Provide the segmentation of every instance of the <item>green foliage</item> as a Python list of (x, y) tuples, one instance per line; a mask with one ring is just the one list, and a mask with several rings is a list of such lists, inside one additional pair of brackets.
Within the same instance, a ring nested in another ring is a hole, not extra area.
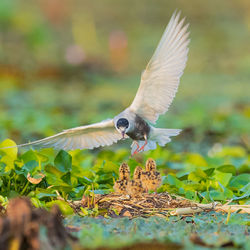
[(49, 208), (54, 207), (52, 206), (57, 205), (60, 209), (63, 215), (69, 215), (74, 213), (73, 209), (70, 206), (66, 201), (60, 200), (53, 200), (55, 201), (51, 201), (46, 203), (46, 207)]
[[(230, 152), (230, 148), (222, 149), (213, 156), (205, 157), (199, 154), (189, 153), (175, 153), (166, 149), (158, 148), (154, 151), (145, 153), (142, 163), (137, 162), (133, 159), (129, 158), (128, 152), (121, 150), (114, 152), (104, 150), (96, 155), (92, 155), (87, 150), (79, 151), (81, 150), (72, 151), (68, 153), (62, 150), (57, 153), (52, 150), (28, 151), (23, 154), (17, 155), (17, 148), (13, 147), (0, 150), (0, 188), (2, 197), (8, 198), (19, 195), (26, 195), (30, 197), (35, 206), (41, 206), (50, 207), (56, 202), (60, 202), (60, 207), (64, 208), (62, 201), (56, 201), (58, 194), (65, 199), (73, 200), (77, 200), (81, 199), (83, 195), (103, 194), (111, 191), (115, 180), (118, 176), (118, 170), (120, 162), (127, 161), (131, 167), (131, 173), (138, 164), (142, 166), (147, 157), (155, 157), (157, 161), (159, 170), (163, 177), (162, 185), (158, 191), (174, 193), (196, 201), (205, 203), (213, 201), (219, 201), (224, 202), (231, 199), (238, 203), (244, 204), (249, 201), (250, 188), (249, 184), (250, 178), (250, 173), (241, 173), (242, 166), (249, 166), (249, 155), (242, 149), (240, 155), (231, 149), (232, 154), (227, 154), (226, 160), (223, 151)], [(16, 145), (9, 139), (2, 142), (0, 146), (6, 147)], [(30, 176), (36, 180), (42, 179), (39, 183), (34, 183), (29, 178)], [(234, 166), (235, 158), (241, 163)], [(65, 213), (69, 213), (65, 207)]]

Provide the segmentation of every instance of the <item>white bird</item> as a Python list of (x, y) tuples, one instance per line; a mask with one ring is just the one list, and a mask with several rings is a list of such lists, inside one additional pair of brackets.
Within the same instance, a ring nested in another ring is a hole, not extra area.
[(24, 144), (18, 145), (18, 147), (31, 146), (42, 148), (51, 148), (68, 150), (81, 149), (91, 149), (106, 145), (110, 145), (118, 141), (129, 137), (133, 139), (131, 154), (134, 154), (156, 148), (156, 144), (163, 146), (170, 141), (170, 136), (175, 136), (180, 133), (181, 129), (172, 129), (156, 128), (151, 124), (155, 124), (159, 116), (167, 111), (174, 98), (178, 88), (179, 82), (184, 70), (187, 59), (189, 39), (188, 24), (184, 25), (185, 17), (180, 21), (180, 13), (174, 13), (171, 18), (167, 26), (155, 52), (142, 74), (139, 88), (131, 105), (122, 112), (113, 118), (90, 125), (73, 128), (43, 139)]

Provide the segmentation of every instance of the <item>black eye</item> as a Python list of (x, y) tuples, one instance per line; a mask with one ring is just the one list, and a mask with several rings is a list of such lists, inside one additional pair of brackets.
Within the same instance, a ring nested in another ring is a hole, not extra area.
[(129, 123), (127, 119), (123, 118), (120, 118), (117, 122), (117, 128), (122, 127), (128, 128), (129, 127)]

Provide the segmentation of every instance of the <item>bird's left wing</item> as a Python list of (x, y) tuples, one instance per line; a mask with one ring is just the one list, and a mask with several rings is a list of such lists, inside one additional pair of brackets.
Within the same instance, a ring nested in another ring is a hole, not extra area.
[(53, 136), (48, 137), (40, 140), (24, 144), (18, 145), (18, 147), (32, 146), (40, 148), (49, 148), (69, 150), (80, 149), (92, 149), (101, 146), (110, 145), (116, 142), (122, 138), (121, 134), (117, 131), (114, 124), (113, 119), (109, 119), (101, 122), (90, 125), (78, 127), (66, 130)]
[(153, 56), (142, 74), (140, 85), (134, 100), (129, 108), (134, 112), (143, 118), (153, 123), (156, 122), (160, 114), (164, 114), (168, 109), (174, 97), (178, 87), (180, 79), (186, 64), (187, 59), (189, 39), (188, 38), (189, 34), (187, 31), (188, 25), (183, 26), (184, 24), (184, 18), (179, 22), (180, 14), (174, 13), (163, 35)]

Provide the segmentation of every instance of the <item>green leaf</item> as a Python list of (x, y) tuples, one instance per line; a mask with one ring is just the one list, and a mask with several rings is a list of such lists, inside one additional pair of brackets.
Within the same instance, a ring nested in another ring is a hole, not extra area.
[(225, 188), (223, 189), (224, 193), (224, 194), (226, 198), (227, 199), (231, 199), (235, 196), (234, 195), (233, 191), (229, 190), (231, 189)]
[(194, 171), (189, 174), (188, 176), (188, 180), (191, 180), (195, 182), (198, 182), (202, 180), (206, 180), (207, 179), (207, 175), (200, 167), (198, 168)]
[(209, 199), (210, 200), (214, 201), (219, 200), (217, 201), (222, 201), (226, 199), (226, 195), (224, 194), (225, 193), (217, 190), (210, 190), (212, 191), (207, 191), (202, 193), (202, 195)]
[(24, 154), (20, 156), (20, 160), (21, 158), (25, 164), (26, 163), (30, 161), (38, 161), (38, 158), (36, 154), (33, 150), (30, 150), (24, 153)]
[(9, 173), (10, 171), (6, 170), (8, 171), (5, 171), (6, 167), (6, 164), (4, 162), (0, 162), (0, 176), (4, 176), (9, 175)]
[(114, 162), (108, 160), (107, 162), (106, 160), (103, 166), (103, 168), (104, 172), (109, 173), (115, 172), (117, 173), (119, 169), (119, 165), (114, 163)]
[(232, 178), (229, 184), (229, 187), (240, 189), (242, 188), (250, 182), (250, 174), (246, 173), (245, 174), (241, 174)]
[(189, 191), (185, 192), (185, 196), (187, 199), (196, 200), (198, 199), (197, 194), (197, 192), (188, 190)]
[(55, 159), (54, 163), (57, 168), (58, 169), (62, 172), (65, 173), (71, 171), (72, 167), (72, 159), (71, 155), (66, 152), (67, 151), (61, 150), (60, 150)]
[(179, 188), (183, 187), (183, 183), (174, 176), (170, 174), (169, 174), (165, 180), (163, 181), (166, 182), (162, 184), (168, 184), (173, 185)]
[[(10, 159), (15, 160), (17, 157), (18, 147), (17, 149), (16, 144), (13, 140), (8, 139), (4, 140), (4, 141), (0, 143), (0, 149), (1, 147), (0, 151), (4, 152)], [(10, 148), (4, 148), (6, 147), (12, 147)]]
[(64, 182), (65, 181), (61, 180), (61, 177), (66, 173), (61, 172), (59, 169), (52, 165), (48, 164), (49, 165), (46, 165), (44, 169), (45, 171), (46, 179), (50, 186), (51, 185), (60, 185), (64, 183)]
[(22, 169), (26, 172), (24, 173), (28, 173), (28, 172), (32, 174), (34, 171), (39, 165), (39, 163), (37, 161), (33, 160), (31, 161), (30, 161), (26, 163), (22, 166)]
[(227, 186), (229, 182), (232, 177), (232, 174), (230, 173), (225, 173), (215, 170), (213, 176), (215, 180), (219, 182), (225, 187)]
[(62, 180), (69, 185), (72, 185), (71, 180), (71, 175), (69, 171), (68, 173), (67, 173), (61, 177), (61, 181)]
[(244, 186), (244, 187), (239, 190), (242, 192), (250, 192), (250, 181), (249, 183)]
[(48, 164), (44, 167), (44, 169), (46, 172), (47, 173), (51, 174), (59, 178), (61, 178), (62, 174), (63, 175), (65, 174), (59, 170), (59, 169), (52, 165)]
[(88, 179), (94, 178), (94, 172), (92, 170), (89, 166), (83, 166), (80, 164), (76, 164), (78, 165), (73, 165), (72, 169), (71, 174), (77, 178), (85, 177), (90, 178)]
[[(16, 144), (15, 142), (9, 139), (7, 139), (0, 143), (0, 152), (2, 156), (0, 161), (6, 164), (5, 171), (6, 172), (11, 171), (9, 170), (14, 169), (14, 161), (16, 160), (17, 156), (18, 148), (17, 150)], [(5, 147), (12, 147), (10, 148), (3, 148)]]
[(205, 172), (207, 176), (212, 176), (213, 172), (214, 172), (215, 168), (210, 168), (203, 171)]
[(217, 170), (221, 172), (228, 173), (233, 173), (231, 174), (236, 175), (236, 170), (235, 166), (231, 165), (223, 165), (217, 168)]
[(36, 193), (36, 197), (39, 199), (41, 199), (49, 197), (55, 197), (57, 196), (54, 190), (50, 189), (48, 189), (36, 188), (36, 192), (34, 193)]
[(57, 205), (60, 209), (63, 215), (70, 215), (74, 213), (74, 211), (69, 205), (66, 201), (58, 200), (53, 200), (55, 201), (47, 202), (46, 205), (48, 208), (52, 208), (55, 205)]
[(38, 199), (40, 198), (31, 197), (30, 200), (33, 205), (37, 208), (40, 208), (44, 206), (44, 203), (43, 202)]
[(187, 180), (186, 181), (182, 181), (182, 182), (184, 186), (184, 190), (186, 191), (190, 190), (191, 191), (202, 191), (206, 190), (206, 186), (204, 182), (201, 183), (193, 181)]

